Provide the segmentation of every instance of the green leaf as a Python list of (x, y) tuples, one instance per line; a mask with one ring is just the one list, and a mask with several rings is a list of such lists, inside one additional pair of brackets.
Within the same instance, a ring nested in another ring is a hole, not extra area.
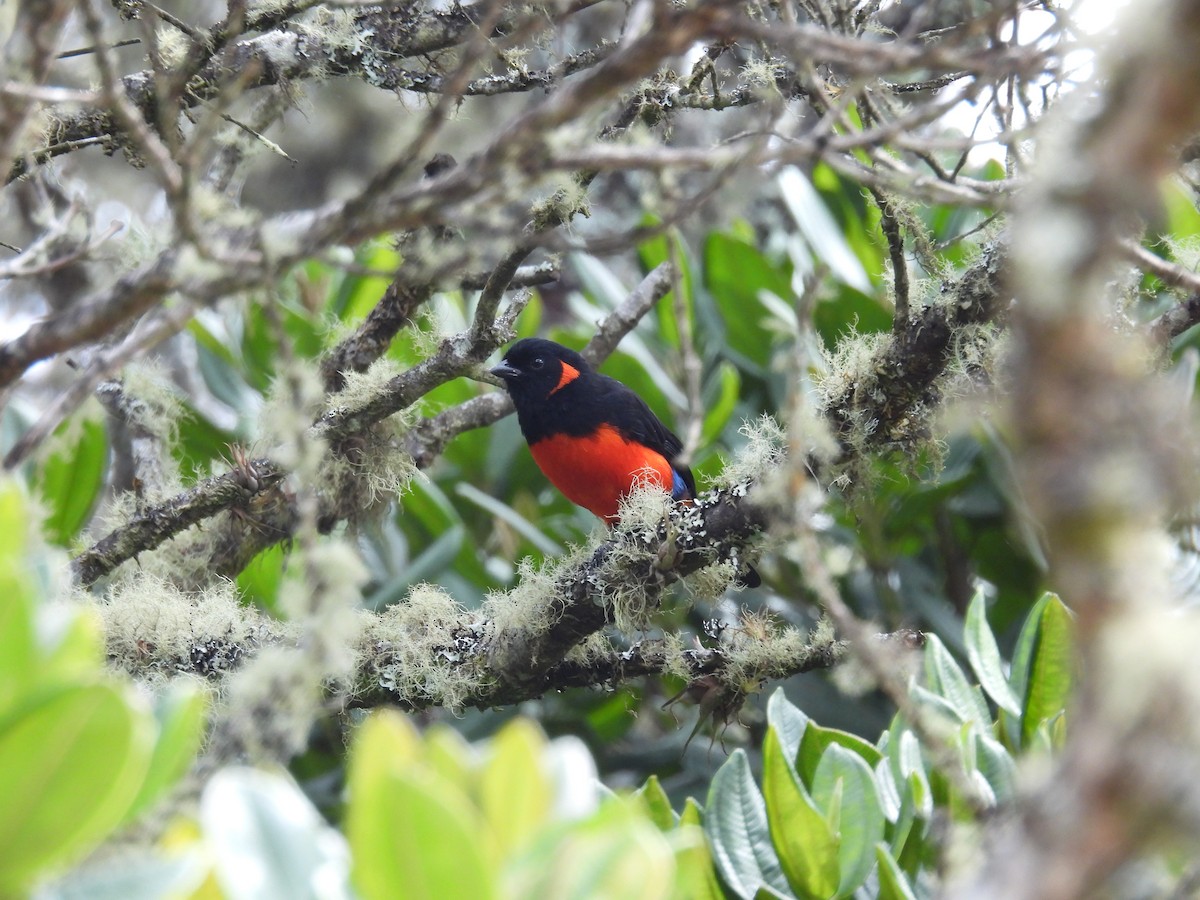
[(1200, 236), (1200, 215), (1193, 201), (1190, 187), (1178, 175), (1164, 180), (1160, 183), (1161, 206), (1166, 212), (1166, 227), (1163, 233), (1170, 236), (1173, 240), (1182, 242)]
[(987, 620), (986, 601), (982, 590), (977, 590), (966, 613), (964, 634), (968, 658), (982, 686), (1001, 709), (1014, 715), (1021, 715), (1021, 701), (1013, 690), (1004, 674), (1003, 665), (997, 643)]
[(62, 688), (52, 693), (27, 698), (23, 708), (10, 713), (0, 723), (0, 892), (15, 892), (39, 871), (83, 853), (108, 834), (125, 816), (140, 787), (151, 756), (154, 729), (150, 715), (135, 708), (124, 692), (106, 684)]
[(543, 554), (547, 556), (557, 556), (563, 553), (563, 547), (548, 537), (535, 525), (511, 507), (466, 482), (460, 482), (456, 487), (456, 493), (497, 519), (505, 522), (526, 539)]
[(27, 540), (26, 533), (25, 505), (19, 489), (13, 481), (0, 482), (0, 533), (5, 537), (0, 543), (0, 719), (13, 706), (33, 681), (38, 670), (34, 663), (37, 651), (34, 618), (34, 599), (26, 568), (25, 557)]
[(236, 583), (241, 595), (268, 610), (275, 610), (283, 575), (288, 550), (284, 543), (277, 543), (256, 554), (250, 562), (237, 576)]
[(310, 801), (289, 777), (244, 767), (228, 767), (217, 772), (206, 786), (200, 802), (200, 817), (207, 843), (214, 853), (216, 873), (224, 896), (232, 900), (254, 900), (265, 897), (349, 899), (349, 852), (344, 838), (324, 821)]
[(884, 837), (885, 819), (876, 790), (874, 776), (869, 766), (860, 755), (838, 744), (831, 744), (825, 752), (814, 776), (813, 796), (819, 805), (823, 796), (832, 795), (840, 783), (841, 814), (838, 838), (838, 868), (841, 873), (836, 895), (843, 897), (851, 895), (865, 880), (875, 863), (874, 847)]
[(1041, 724), (1058, 716), (1064, 711), (1070, 696), (1074, 658), (1074, 625), (1070, 612), (1057, 596), (1051, 595), (1041, 611), (1037, 642), (1032, 659), (1022, 719), (1022, 740), (1028, 743)]
[(361, 726), (351, 754), (348, 775), (349, 798), (344, 826), (352, 850), (354, 887), (365, 900), (438, 900), (450, 896), (488, 898), (496, 896), (496, 886), (480, 837), (487, 833), (482, 817), (469, 804), (462, 790), (421, 764), (419, 738), (410, 724), (398, 714), (374, 715)]
[(772, 693), (767, 705), (767, 716), (769, 726), (774, 729), (788, 763), (794, 765), (799, 755), (801, 743), (806, 730), (811, 724), (807, 715), (788, 700), (781, 685)]
[(803, 782), (811, 787), (816, 770), (828, 747), (838, 745), (862, 757), (870, 767), (881, 761), (882, 754), (876, 747), (856, 735), (836, 729), (822, 727), (810, 722), (809, 727), (805, 730), (798, 757), (797, 768)]
[(548, 743), (538, 726), (527, 718), (517, 718), (506, 724), (492, 739), (489, 757), (481, 774), (480, 787), (481, 804), (484, 815), (497, 839), (502, 857), (510, 855), (530, 842), (534, 836), (547, 822), (553, 799), (550, 778), (543, 765)]
[(476, 778), (472, 747), (459, 731), (443, 723), (436, 723), (426, 731), (424, 743), (424, 756), (426, 764), (449, 782), (469, 792), (473, 789)]
[[(565, 833), (548, 834), (527, 852), (509, 872), (507, 896), (521, 898), (629, 898), (633, 900), (667, 900), (674, 882), (675, 858), (665, 836), (641, 815), (634, 805), (614, 798), (593, 815), (570, 824)], [(473, 896), (454, 890), (445, 897), (466, 897)]]
[[(37, 481), (42, 498), (48, 510), (44, 525), (45, 533), (49, 542), (69, 548), (88, 519), (104, 481), (107, 458), (107, 440), (104, 426), (100, 421), (86, 420), (79, 427), (79, 440), (61, 447), (42, 462)], [(72, 423), (66, 423), (62, 428), (70, 428)]]
[(706, 239), (704, 254), (704, 281), (715, 302), (723, 322), (727, 346), (760, 375), (767, 374), (772, 345), (761, 324), (768, 314), (760, 298), (760, 291), (765, 290), (781, 297), (791, 297), (790, 280), (787, 274), (771, 262), (752, 245), (724, 234), (714, 233)]
[(892, 855), (886, 844), (880, 843), (875, 846), (876, 859), (878, 864), (878, 875), (879, 885), (877, 900), (916, 900), (916, 896), (898, 862)]
[(978, 688), (970, 683), (962, 669), (936, 635), (929, 634), (926, 641), (925, 656), (925, 669), (930, 688), (948, 702), (962, 722), (976, 722), (983, 726), (990, 725), (992, 718), (986, 702)]
[(585, 292), (596, 304), (608, 310), (614, 309), (625, 299), (629, 292), (610, 267), (597, 258), (588, 254), (578, 253), (571, 256), (571, 263), (578, 276)]
[(1017, 773), (1015, 760), (1002, 745), (989, 734), (975, 730), (975, 764), (979, 772), (987, 782), (998, 803), (1004, 803), (1015, 798)]
[(129, 816), (134, 816), (149, 806), (187, 772), (203, 740), (208, 697), (195, 685), (185, 682), (177, 682), (170, 687), (158, 699), (155, 710), (159, 730), (147, 771), (140, 790), (129, 810)]
[(843, 236), (842, 230), (829, 211), (816, 189), (799, 169), (790, 166), (779, 171), (778, 182), (781, 195), (789, 211), (816, 257), (827, 264), (833, 276), (843, 283), (867, 295), (874, 289), (860, 261)]
[(391, 280), (386, 273), (391, 273), (399, 268), (402, 260), (400, 255), (391, 245), (389, 240), (381, 239), (368, 245), (357, 254), (358, 262), (363, 268), (381, 273), (377, 275), (347, 277), (334, 302), (334, 312), (344, 321), (363, 319), (378, 303)]
[(63, 610), (42, 609), (37, 622), (37, 629), (42, 656), (34, 671), (40, 688), (77, 683), (81, 681), (90, 683), (105, 666), (104, 627), (98, 611), (78, 606), (62, 616)]
[(651, 821), (663, 832), (668, 832), (675, 827), (677, 819), (669, 799), (656, 774), (651, 774), (645, 783), (632, 795), (640, 801)]
[[(672, 244), (681, 270), (681, 281), (687, 315), (695, 320), (694, 306), (695, 298), (693, 269), (686, 248), (675, 232), (671, 230), (670, 234), (659, 234), (640, 244), (638, 250), (642, 268), (647, 273), (669, 259)], [(673, 349), (679, 349), (681, 345), (680, 331), (673, 292), (668, 292), (656, 305), (657, 320), (659, 336)], [(651, 215), (644, 215), (642, 225), (653, 226), (660, 224), (660, 220)]]
[(897, 784), (892, 772), (888, 759), (882, 759), (873, 769), (877, 791), (884, 814), (888, 821), (894, 823), (898, 820), (902, 802)]
[(833, 349), (842, 338), (850, 334), (865, 334), (890, 331), (892, 324), (892, 316), (877, 300), (848, 287), (844, 287), (831, 297), (819, 299), (813, 310), (813, 325), (827, 349)]
[(1010, 683), (1014, 692), (1022, 700), (1022, 711), (1027, 694), (1030, 670), (1037, 643), (1042, 613), (1053, 595), (1045, 592), (1039, 599), (1030, 611), (1023, 624), (1014, 649), (1010, 669)]
[(766, 885), (787, 893), (788, 883), (772, 845), (764, 800), (753, 780), (745, 752), (739, 748), (723, 764), (712, 780), (707, 800), (704, 826), (710, 842), (716, 867), (726, 884), (737, 896), (750, 900), (761, 885)]
[(718, 393), (715, 399), (708, 400), (705, 405), (708, 411), (704, 418), (702, 434), (702, 445), (707, 445), (716, 441), (733, 415), (740, 395), (741, 377), (736, 367), (726, 361), (720, 361), (715, 379), (718, 386)]
[(837, 889), (839, 882), (838, 839), (826, 818), (807, 793), (789, 761), (787, 750), (775, 729), (772, 725), (768, 730), (763, 747), (763, 785), (771, 838), (778, 854), (779, 862), (791, 887), (802, 897), (831, 897)]
[(677, 876), (674, 897), (678, 900), (722, 900), (724, 893), (721, 888), (701, 823), (702, 818), (700, 808), (693, 798), (689, 797), (685, 802), (682, 814), (680, 815), (676, 851)]

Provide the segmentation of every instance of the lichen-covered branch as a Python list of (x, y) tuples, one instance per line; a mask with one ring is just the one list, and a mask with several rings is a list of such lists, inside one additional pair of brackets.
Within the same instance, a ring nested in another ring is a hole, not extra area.
[(823, 409), (842, 447), (842, 459), (849, 459), (867, 450), (924, 439), (928, 433), (928, 413), (938, 407), (941, 397), (939, 384), (959, 349), (959, 344), (968, 328), (996, 321), (1006, 308), (1002, 276), (1004, 254), (998, 244), (990, 244), (956, 282), (944, 285), (938, 300), (897, 321), (894, 331), (845, 382), (832, 387)]

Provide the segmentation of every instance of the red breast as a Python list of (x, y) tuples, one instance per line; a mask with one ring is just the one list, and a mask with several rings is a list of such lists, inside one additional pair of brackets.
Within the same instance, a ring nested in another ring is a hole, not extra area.
[(671, 493), (674, 478), (671, 466), (667, 459), (652, 449), (626, 439), (612, 426), (604, 424), (589, 436), (550, 435), (530, 445), (530, 450), (537, 464), (550, 481), (571, 501), (589, 510), (611, 524), (617, 519), (619, 501), (640, 478)]

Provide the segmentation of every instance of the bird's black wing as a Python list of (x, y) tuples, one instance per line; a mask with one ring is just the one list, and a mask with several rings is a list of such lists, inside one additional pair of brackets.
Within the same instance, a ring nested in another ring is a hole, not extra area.
[(695, 497), (697, 493), (694, 477), (690, 469), (677, 461), (683, 449), (682, 440), (662, 423), (641, 397), (622, 383), (607, 376), (596, 375), (594, 385), (597, 404), (603, 411), (606, 419), (628, 438), (651, 448), (666, 458), (685, 483), (691, 497)]

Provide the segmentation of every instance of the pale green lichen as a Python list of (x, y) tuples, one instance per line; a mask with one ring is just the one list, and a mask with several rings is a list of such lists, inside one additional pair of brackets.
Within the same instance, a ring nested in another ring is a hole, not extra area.
[(673, 676), (689, 682), (694, 676), (685, 652), (687, 647), (682, 636), (675, 632), (666, 632), (662, 637), (663, 666), (662, 670), (663, 674)]
[(734, 582), (739, 573), (732, 562), (724, 561), (705, 566), (688, 576), (685, 583), (690, 592), (693, 604), (697, 602), (711, 604), (716, 603)]
[(755, 613), (743, 612), (739, 624), (723, 633), (722, 651), (726, 661), (721, 677), (728, 686), (743, 692), (755, 690), (766, 679), (791, 675), (816, 653), (826, 650), (833, 639), (832, 630), (820, 625), (811, 632), (789, 626), (781, 627), (768, 612)]
[(563, 660), (583, 666), (589, 666), (610, 659), (616, 651), (612, 642), (603, 631), (596, 631), (574, 647), (565, 656)]
[(523, 633), (535, 638), (551, 627), (562, 615), (561, 589), (557, 580), (560, 573), (576, 566), (592, 551), (584, 547), (571, 548), (564, 556), (538, 566), (530, 557), (523, 558), (518, 565), (515, 586), (509, 591), (488, 593), (480, 612), (484, 619), (491, 622), (494, 633)]
[(185, 591), (152, 572), (138, 572), (115, 584), (104, 601), (88, 596), (84, 600), (95, 608), (104, 626), (108, 657), (123, 670), (152, 681), (167, 678), (183, 671), (205, 675), (219, 675), (235, 669), (246, 655), (288, 633), (288, 627), (267, 619), (253, 609), (240, 605), (234, 584), (222, 580), (213, 582), (202, 591)]
[(745, 422), (738, 432), (746, 438), (746, 443), (731, 460), (725, 460), (723, 471), (713, 482), (713, 487), (726, 488), (758, 482), (766, 475), (777, 470), (788, 456), (788, 438), (786, 432), (774, 418), (764, 413), (757, 419)]
[(469, 697), (480, 690), (480, 677), (467, 651), (459, 652), (460, 641), (474, 642), (480, 627), (475, 616), (464, 609), (443, 589), (434, 585), (422, 584), (413, 588), (405, 600), (390, 607), (368, 621), (359, 641), (359, 669), (377, 682), (378, 686), (395, 695), (401, 701), (420, 706), (439, 705), (453, 710), (460, 709)]

